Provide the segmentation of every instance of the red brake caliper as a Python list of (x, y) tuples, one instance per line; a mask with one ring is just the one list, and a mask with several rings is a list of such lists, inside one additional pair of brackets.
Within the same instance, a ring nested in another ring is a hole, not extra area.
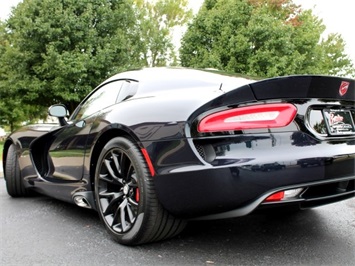
[(140, 198), (140, 193), (139, 188), (136, 188), (135, 194), (135, 198), (136, 202), (139, 202)]

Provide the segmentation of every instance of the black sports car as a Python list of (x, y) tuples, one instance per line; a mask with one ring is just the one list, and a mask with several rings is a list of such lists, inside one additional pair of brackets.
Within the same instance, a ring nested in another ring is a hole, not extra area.
[(153, 68), (121, 73), (108, 79), (91, 92), (68, 119), (66, 106), (54, 105), (49, 108), (49, 114), (59, 118), (59, 125), (33, 125), (25, 127), (9, 136), (5, 142), (3, 164), (8, 194), (14, 197), (25, 196), (34, 191), (87, 208), (96, 209), (110, 235), (119, 243), (133, 245), (165, 239), (180, 233), (189, 219), (216, 219), (243, 216), (257, 210), (281, 207), (285, 209), (306, 209), (355, 197), (355, 80), (323, 76), (291, 76), (256, 81), (241, 77), (190, 69)]

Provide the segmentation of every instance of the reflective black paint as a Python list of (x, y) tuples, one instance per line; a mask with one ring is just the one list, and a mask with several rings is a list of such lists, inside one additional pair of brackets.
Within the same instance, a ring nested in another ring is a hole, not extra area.
[[(272, 79), (255, 82), (242, 80), (233, 87), (230, 83), (219, 81), (220, 76), (212, 76), (211, 81), (205, 82), (186, 70), (166, 69), (157, 71), (155, 76), (144, 70), (119, 74), (108, 81), (119, 80), (134, 80), (139, 82), (138, 90), (131, 98), (106, 108), (84, 119), (74, 120), (61, 127), (43, 126), (25, 128), (11, 135), (5, 144), (4, 154), (11, 143), (16, 144), (21, 169), (26, 186), (48, 195), (71, 202), (74, 194), (79, 191), (92, 191), (97, 159), (104, 145), (113, 137), (122, 136), (132, 139), (139, 147), (147, 150), (156, 173), (155, 180), (157, 194), (164, 207), (174, 215), (189, 218), (225, 213), (224, 217), (243, 215), (257, 208), (268, 195), (283, 189), (355, 179), (355, 137), (350, 135), (336, 136), (321, 134), (314, 129), (315, 124), (309, 117), (311, 108), (339, 108), (354, 111), (354, 80), (316, 76), (296, 76)], [(247, 130), (243, 132), (221, 132), (214, 134), (202, 134), (197, 132), (196, 125), (200, 119), (211, 112), (253, 104), (262, 104), (267, 102), (288, 102), (294, 104), (298, 110), (297, 117), (291, 125), (279, 129)], [(350, 83), (347, 94), (339, 96), (339, 87), (343, 79)], [(350, 197), (355, 194), (349, 184), (348, 190)], [(333, 202), (341, 198), (334, 197)], [(191, 74), (185, 78), (186, 72)]]
[[(217, 166), (203, 165), (192, 165), (194, 160), (185, 161), (181, 167), (174, 169), (161, 165), (162, 172), (167, 173), (156, 176), (157, 189), (162, 202), (168, 210), (179, 215), (190, 217), (222, 212), (243, 207), (256, 200), (269, 194), (277, 189), (297, 187), (301, 184), (305, 186), (309, 183), (327, 181), (337, 179), (354, 179), (355, 142), (331, 142), (327, 143), (317, 141), (304, 134), (287, 132), (276, 134), (261, 134), (248, 141), (244, 136), (226, 138), (214, 143), (213, 147), (215, 151), (221, 151), (212, 164)], [(314, 157), (318, 154), (322, 154), (322, 158)], [(176, 166), (181, 158), (176, 158)], [(332, 145), (331, 150), (328, 145)], [(320, 163), (315, 164), (315, 160)]]

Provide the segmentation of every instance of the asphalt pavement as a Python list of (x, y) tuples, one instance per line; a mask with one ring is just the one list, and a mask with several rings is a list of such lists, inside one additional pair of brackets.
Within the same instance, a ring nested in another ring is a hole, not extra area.
[(47, 197), (41, 196), (26, 198), (10, 198), (6, 192), (4, 179), (0, 177), (0, 237), (0, 265), (86, 265), (250, 265), (355, 265), (355, 199), (349, 200), (303, 212), (285, 215), (274, 215), (256, 214), (228, 220), (191, 222), (183, 233), (176, 237), (166, 241), (134, 247), (128, 247), (120, 245), (111, 240), (105, 231), (95, 211), (85, 209)]

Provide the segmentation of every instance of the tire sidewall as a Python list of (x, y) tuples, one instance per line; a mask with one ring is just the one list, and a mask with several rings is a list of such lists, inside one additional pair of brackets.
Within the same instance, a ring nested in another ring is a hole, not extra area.
[[(113, 238), (120, 243), (129, 245), (132, 244), (139, 244), (142, 235), (145, 229), (144, 223), (145, 225), (146, 216), (150, 213), (146, 211), (148, 207), (147, 204), (145, 180), (149, 179), (149, 174), (146, 167), (143, 163), (143, 158), (139, 151), (132, 142), (126, 139), (121, 137), (117, 137), (109, 141), (103, 148), (99, 157), (98, 162), (96, 166), (95, 177), (95, 197), (97, 208), (100, 218), (105, 225), (106, 229)], [(110, 224), (109, 226), (103, 216), (99, 200), (98, 190), (99, 186), (99, 175), (102, 161), (112, 149), (119, 149), (125, 153), (129, 158), (135, 169), (137, 176), (137, 181), (140, 192), (140, 197), (138, 209), (138, 213), (135, 221), (131, 229), (124, 233), (119, 233), (111, 229)]]
[(4, 177), (6, 184), (6, 188), (9, 195), (13, 197), (17, 197), (26, 196), (26, 189), (25, 189), (21, 175), (18, 156), (16, 150), (15, 144), (11, 144), (8, 149), (5, 163), (4, 172)]

